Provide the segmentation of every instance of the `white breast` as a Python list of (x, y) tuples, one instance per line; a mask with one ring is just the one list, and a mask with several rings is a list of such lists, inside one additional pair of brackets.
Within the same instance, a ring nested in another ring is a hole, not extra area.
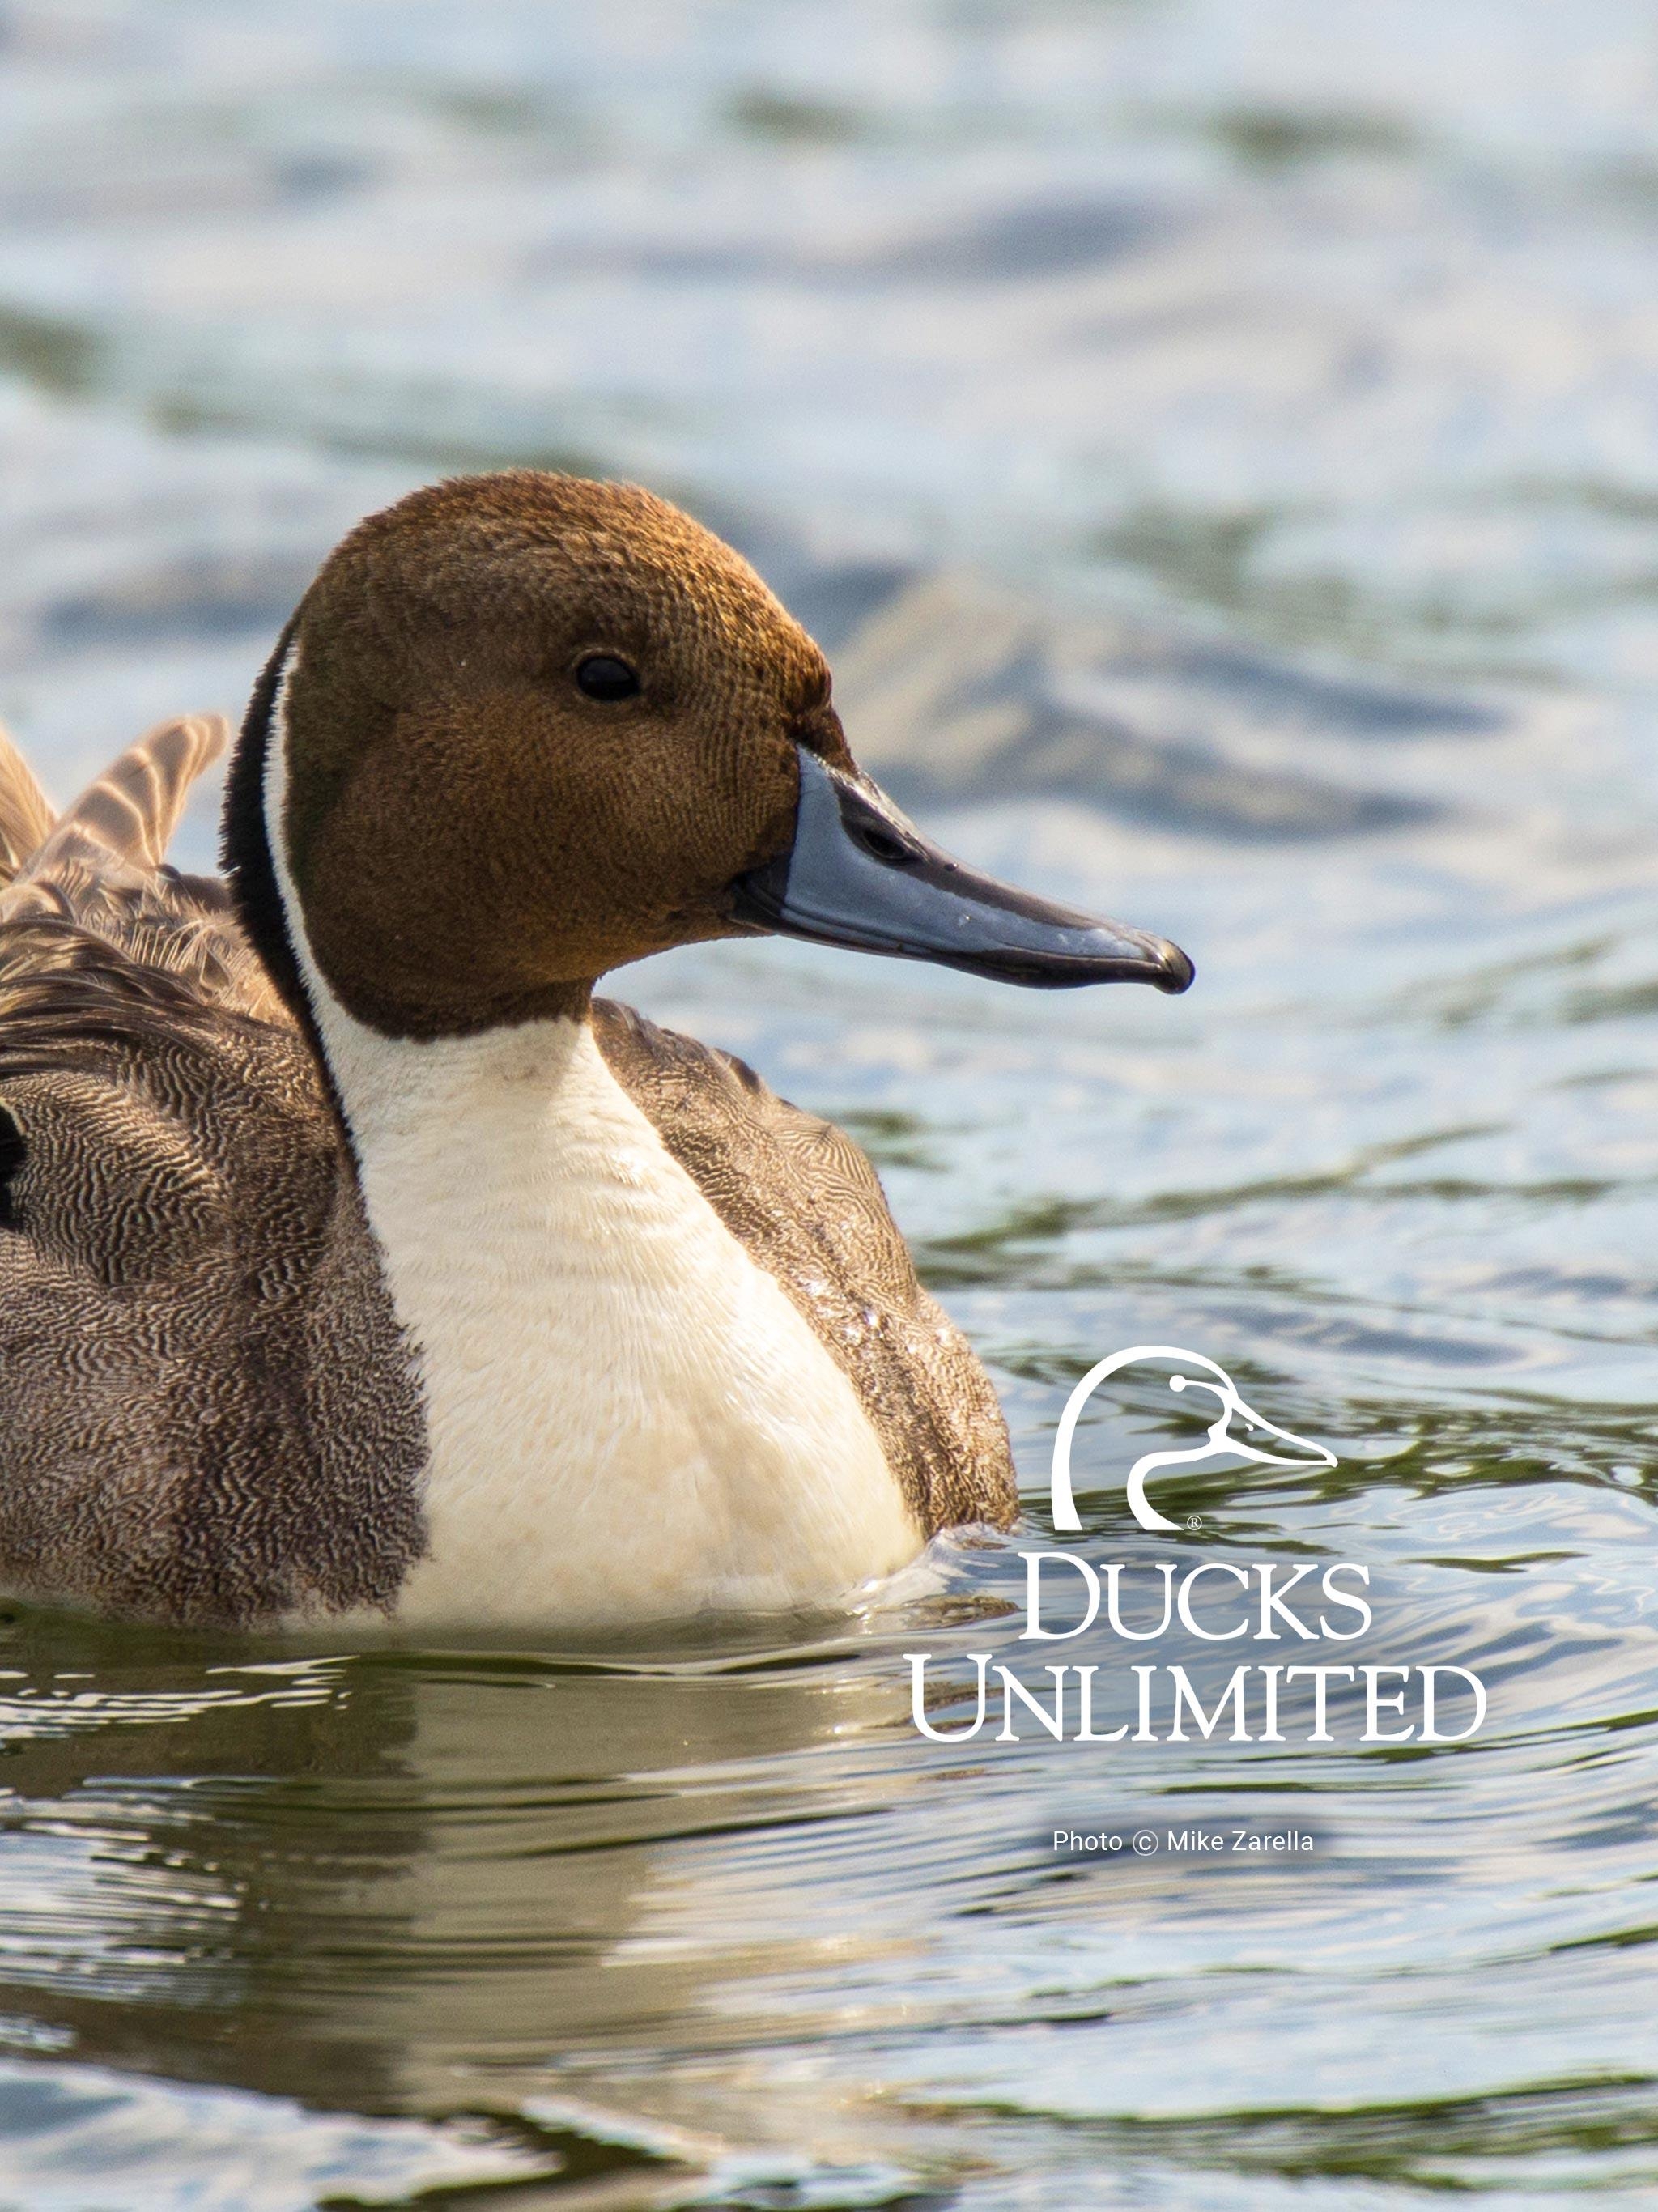
[(397, 1308), (418, 1346), (431, 1449), (426, 1498), (432, 1551), (407, 1584), (399, 1617), (602, 1624), (683, 1614), (703, 1607), (766, 1609), (829, 1598), (914, 1556), (921, 1540), (853, 1389), (771, 1277), (750, 1261), (609, 1072), (585, 1023), (540, 1023), (466, 1039), (398, 1042), (364, 1030), (334, 1006), (324, 1031), (360, 1152), (365, 1198)]
[(428, 1417), (429, 1553), (407, 1581), (398, 1617), (423, 1623), (619, 1626), (711, 1608), (769, 1609), (827, 1600), (915, 1556), (922, 1538), (852, 1386), (770, 1275), (751, 1261), (610, 1073), (586, 1023), (544, 1021), (459, 1039), (390, 1040), (355, 1020), (331, 994), (312, 957), (280, 845), (282, 747), (273, 741), (265, 799), (275, 861), (299, 957), (358, 1156), (366, 1204), (396, 1307), (416, 1346)]

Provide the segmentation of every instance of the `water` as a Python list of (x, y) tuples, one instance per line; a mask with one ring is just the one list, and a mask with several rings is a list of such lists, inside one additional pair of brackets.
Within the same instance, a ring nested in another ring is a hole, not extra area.
[[(731, 1048), (869, 1143), (926, 1273), (994, 1368), (1043, 1536), (1048, 1439), (1072, 1380), (1119, 1345), (1165, 1340), (1221, 1359), (1264, 1413), (1336, 1451), (1334, 1472), (1212, 1471), (1157, 1492), (1203, 1528), (1170, 1547), (1127, 1521), (1120, 1475), (1169, 1417), (1145, 1377), (1084, 1425), (1077, 1465), (1094, 1557), (1364, 1561), (1376, 1626), (1339, 1657), (1478, 1668), (1492, 1711), (1468, 1748), (923, 1742), (910, 1727), (905, 1651), (1016, 1653), (1023, 1575), (1006, 1545), (961, 1542), (855, 1617), (620, 1654), (279, 1650), (15, 1616), (0, 1627), (0, 2202), (84, 2211), (380, 2204), (1371, 2208), (1455, 2191), (1498, 2204), (1649, 2202), (1658, 2183), (1654, 1881), (1653, 1342), (1658, 1326), (1658, 162), (1651, 16), (1631, 0), (1223, 5), (1217, 0), (705, 0), (695, 6), (18, 4), (0, 46), (0, 704), (63, 793), (150, 716), (237, 702), (315, 559), (356, 514), (441, 469), (530, 458), (633, 473), (682, 495), (749, 546), (833, 647), (853, 742), (930, 826), (977, 858), (1178, 937), (1200, 966), (1192, 996), (1022, 997), (955, 977), (769, 945), (676, 956), (628, 980), (641, 1004)], [(1260, 1863), (1055, 1857), (1051, 1829), (1230, 1820), (1313, 1832), (1312, 1855)], [(183, 856), (211, 848), (206, 796)]]

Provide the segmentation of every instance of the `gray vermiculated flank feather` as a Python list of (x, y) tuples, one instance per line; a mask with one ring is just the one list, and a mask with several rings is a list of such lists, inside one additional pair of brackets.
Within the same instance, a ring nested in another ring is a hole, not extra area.
[(222, 887), (156, 866), (192, 777), (223, 748), (223, 724), (205, 718), (162, 726), (137, 745), (71, 807), (0, 902), (0, 1583), (13, 1590), (144, 1619), (224, 1625), (391, 1603), (424, 1540), (417, 1486), (426, 1445), (419, 1400), (344, 1150), (314, 1061), (231, 915)]

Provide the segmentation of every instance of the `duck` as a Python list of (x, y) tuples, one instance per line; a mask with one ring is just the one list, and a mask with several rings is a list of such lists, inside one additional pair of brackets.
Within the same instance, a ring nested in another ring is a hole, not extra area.
[[(1166, 939), (1010, 888), (940, 851), (854, 763), (820, 649), (742, 557), (685, 513), (640, 487), (517, 469), (427, 485), (359, 524), (327, 557), (274, 647), (234, 744), (222, 719), (190, 715), (149, 732), (59, 816), (9, 743), (0, 765), (0, 1588), (14, 1599), (185, 1628), (290, 1631), (313, 1625), (596, 1632), (837, 1606), (915, 1559), (942, 1530), (1011, 1525), (1017, 1506), (1008, 1431), (983, 1365), (920, 1279), (869, 1160), (845, 1133), (776, 1096), (745, 1063), (596, 994), (609, 973), (678, 945), (772, 933), (1041, 988), (1133, 981), (1182, 992), (1192, 963)], [(192, 783), (228, 750), (219, 877), (182, 873), (164, 858)]]

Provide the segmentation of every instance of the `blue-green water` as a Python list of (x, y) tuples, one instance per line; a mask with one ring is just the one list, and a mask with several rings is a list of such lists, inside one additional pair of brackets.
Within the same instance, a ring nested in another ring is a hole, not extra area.
[[(1658, 1436), (1658, 34), (1640, 5), (1262, 0), (735, 0), (668, 6), (13, 4), (0, 15), (0, 705), (62, 793), (157, 714), (236, 704), (313, 564), (355, 515), (440, 470), (527, 458), (638, 476), (683, 497), (748, 547), (832, 646), (852, 739), (926, 823), (976, 858), (1176, 936), (1199, 963), (1193, 995), (1029, 998), (932, 972), (763, 945), (675, 956), (624, 987), (865, 1137), (929, 1278), (986, 1353), (1008, 1406), (1041, 1538), (1050, 1434), (1075, 1376), (1122, 1344), (1171, 1341), (1222, 1360), (1261, 1411), (1333, 1449), (1338, 1469), (1162, 1480), (1185, 1561), (1345, 1558), (1370, 1566), (1375, 1629), (1335, 1658), (1477, 1668), (1491, 1714), (1468, 1747), (924, 1743), (910, 1726), (905, 1651), (1015, 1653), (1023, 1575), (1007, 1545), (957, 1542), (850, 1620), (760, 1626), (746, 1644), (605, 1654), (271, 1651), (18, 1616), (0, 1626), (0, 2203), (89, 2212), (380, 2204), (1372, 2208), (1453, 2192), (1524, 2207), (1658, 2194), (1653, 1442)], [(1087, 1423), (1077, 1454), (1090, 1553), (1148, 1566), (1172, 1553), (1123, 1511), (1121, 1474), (1169, 1418), (1145, 1379)], [(1055, 1857), (1051, 1830), (1203, 1820), (1306, 1827), (1313, 1853), (1266, 1863)], [(1060, 1655), (1114, 1662), (1098, 1632)]]

